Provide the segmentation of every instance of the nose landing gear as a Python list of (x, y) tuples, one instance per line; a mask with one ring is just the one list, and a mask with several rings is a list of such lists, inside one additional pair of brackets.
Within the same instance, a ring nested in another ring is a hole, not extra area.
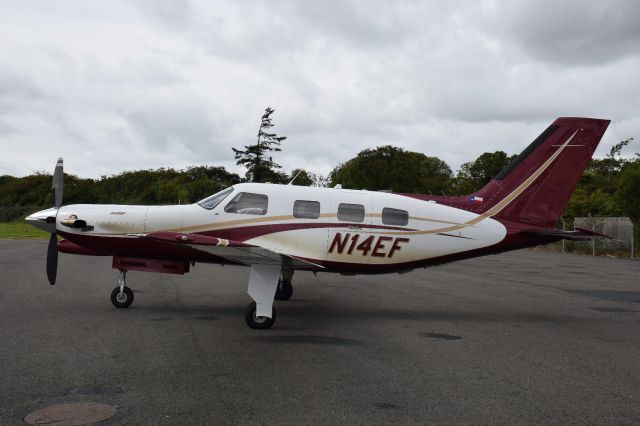
[(133, 291), (128, 287), (126, 285), (126, 270), (120, 270), (120, 275), (118, 280), (119, 284), (111, 293), (111, 301), (113, 305), (117, 308), (128, 308), (132, 304), (134, 297)]

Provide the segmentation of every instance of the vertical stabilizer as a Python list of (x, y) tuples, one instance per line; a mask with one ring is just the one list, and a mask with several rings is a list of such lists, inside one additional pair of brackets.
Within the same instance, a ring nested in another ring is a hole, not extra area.
[(582, 118), (558, 118), (500, 173), (483, 188), (468, 197), (470, 201), (483, 200), (478, 204), (474, 204), (470, 210), (501, 219), (545, 227), (553, 227), (567, 204), (604, 133), (610, 122), (609, 120)]

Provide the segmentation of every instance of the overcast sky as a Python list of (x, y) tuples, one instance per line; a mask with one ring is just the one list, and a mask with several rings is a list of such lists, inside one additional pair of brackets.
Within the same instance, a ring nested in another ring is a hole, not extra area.
[(583, 116), (614, 119), (596, 155), (604, 156), (612, 144), (632, 136), (637, 141), (624, 152), (629, 156), (640, 150), (640, 1), (618, 1), (370, 1), (180, 1), (176, 0), (102, 1), (0, 1), (0, 174), (24, 175), (37, 171), (52, 171), (59, 156), (65, 157), (65, 171), (84, 177), (97, 177), (127, 170), (207, 164), (222, 165), (242, 175), (245, 170), (235, 165), (231, 148), (254, 143), (260, 117), (267, 105), (274, 108), (275, 133), (289, 137), (274, 158), (287, 172), (297, 167), (324, 174), (366, 148), (389, 144), (444, 159), (454, 170), (484, 152), (499, 150), (517, 154), (557, 116)]

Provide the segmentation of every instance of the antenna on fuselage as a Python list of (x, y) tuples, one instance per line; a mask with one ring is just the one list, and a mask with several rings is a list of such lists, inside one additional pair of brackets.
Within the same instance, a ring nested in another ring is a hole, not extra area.
[(299, 175), (304, 171), (311, 160), (309, 160), (304, 166), (304, 167), (299, 170), (299, 171), (291, 180), (287, 185), (292, 185), (292, 184)]

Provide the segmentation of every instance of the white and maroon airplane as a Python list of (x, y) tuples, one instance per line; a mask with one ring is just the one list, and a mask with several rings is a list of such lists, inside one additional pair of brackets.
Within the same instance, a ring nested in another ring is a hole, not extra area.
[(250, 266), (248, 293), (254, 301), (245, 310), (245, 319), (250, 328), (269, 329), (275, 321), (274, 299), (287, 300), (292, 296), (292, 278), (295, 270), (352, 274), (372, 274), (398, 272), (567, 239), (582, 239), (601, 235), (589, 230), (559, 231), (555, 226), (610, 121), (582, 118), (558, 118), (500, 173), (483, 188), (469, 196), (451, 197), (252, 183), (233, 185), (193, 205), (155, 206), (106, 205), (62, 205), (63, 167), (59, 158), (53, 178), (54, 207), (28, 216), (26, 222), (52, 233), (47, 258), (47, 274), (51, 285), (55, 284), (58, 252), (83, 255), (113, 256), (112, 267), (120, 271), (119, 285), (111, 293), (112, 303), (119, 308), (129, 307), (135, 295), (125, 283), (128, 270), (183, 274), (196, 262)]

